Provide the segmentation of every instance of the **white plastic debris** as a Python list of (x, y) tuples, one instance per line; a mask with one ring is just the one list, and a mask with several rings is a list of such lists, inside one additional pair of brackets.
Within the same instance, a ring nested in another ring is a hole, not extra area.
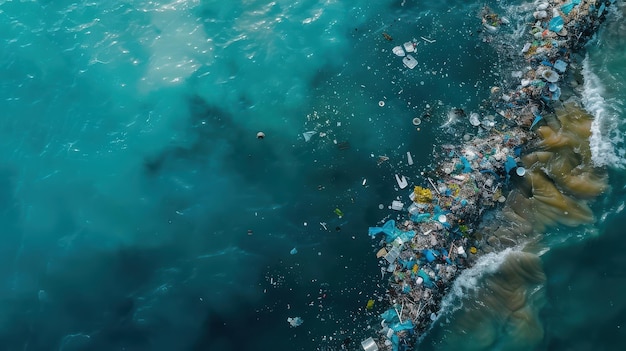
[(303, 319), (300, 317), (288, 317), (287, 320), (291, 326), (292, 327), (296, 327), (300, 326), (303, 322)]
[(362, 186), (366, 186), (367, 180), (368, 179), (363, 179), (362, 184)]
[(400, 176), (396, 174), (395, 177), (399, 187), (402, 189), (406, 188), (408, 186), (408, 182), (405, 177), (405, 176), (400, 177)]
[(469, 120), (471, 125), (474, 126), (478, 126), (482, 123), (481, 122), (479, 118), (479, 114), (474, 112), (470, 114), (470, 116)]
[(395, 201), (392, 201), (391, 208), (393, 210), (398, 211), (402, 210), (403, 206), (403, 203), (397, 200), (393, 200)]
[(530, 44), (532, 43), (526, 42), (521, 52), (524, 53), (528, 52), (532, 45)]
[(410, 69), (412, 69), (416, 67), (417, 65), (417, 60), (411, 55), (406, 55), (408, 56), (404, 57), (402, 61), (405, 66)]
[(525, 175), (526, 171), (524, 167), (518, 167), (516, 171), (516, 174), (521, 177)]
[(406, 55), (404, 51), (401, 46), (397, 46), (392, 49), (392, 51), (393, 53), (398, 56), (403, 57)]
[(464, 247), (460, 246), (456, 248), (457, 254), (462, 256), (465, 255), (466, 251), (465, 253)]
[(309, 131), (302, 133), (302, 134), (306, 142), (310, 141), (311, 137), (316, 134), (318, 133), (314, 131)]
[(549, 69), (547, 69), (542, 73), (542, 77), (547, 81), (551, 83), (554, 83), (558, 81), (560, 76), (559, 75), (559, 74)]
[(405, 42), (403, 45), (405, 51), (410, 53), (415, 51), (415, 50), (414, 46), (412, 42)]
[(408, 165), (412, 165), (414, 164), (412, 156), (410, 152), (407, 152), (407, 159)]
[(412, 121), (413, 125), (417, 126), (421, 124), (421, 119), (417, 117), (414, 117)]
[(442, 214), (443, 215), (439, 215), (438, 217), (438, 221), (441, 223), (445, 223), (447, 222), (447, 218), (446, 216)]
[(378, 351), (379, 349), (372, 337), (369, 337), (361, 342), (361, 347), (362, 347), (364, 351)]

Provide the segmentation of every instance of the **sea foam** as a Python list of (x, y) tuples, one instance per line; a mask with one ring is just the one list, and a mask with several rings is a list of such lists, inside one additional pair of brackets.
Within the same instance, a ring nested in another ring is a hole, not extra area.
[(589, 56), (587, 56), (583, 62), (583, 74), (585, 79), (582, 100), (585, 107), (594, 117), (591, 128), (592, 134), (590, 138), (590, 145), (592, 153), (592, 160), (596, 166), (610, 166), (622, 168), (626, 167), (626, 151), (623, 147), (625, 139), (619, 127), (623, 127), (619, 117), (622, 111), (617, 101), (608, 100), (604, 98), (605, 94), (605, 88), (601, 80), (591, 67)]

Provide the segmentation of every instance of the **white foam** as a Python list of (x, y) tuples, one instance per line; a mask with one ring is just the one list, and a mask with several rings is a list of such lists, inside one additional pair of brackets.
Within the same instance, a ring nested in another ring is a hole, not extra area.
[(449, 292), (442, 301), (440, 310), (437, 317), (451, 313), (463, 307), (463, 298), (470, 292), (475, 290), (480, 287), (479, 281), (483, 275), (488, 274), (495, 273), (510, 254), (514, 251), (511, 247), (501, 252), (495, 253), (496, 252), (489, 253), (479, 258), (474, 266), (463, 271), (455, 280)]
[(591, 126), (591, 130), (590, 145), (592, 153), (592, 160), (595, 166), (609, 166), (618, 168), (622, 168), (626, 167), (625, 150), (618, 147), (624, 144), (624, 137), (620, 130), (620, 126), (619, 113), (621, 112), (618, 103), (614, 101), (608, 101), (603, 97), (605, 93), (605, 89), (600, 79), (593, 71), (590, 64), (589, 55), (583, 61), (584, 88), (582, 96), (582, 101), (586, 110), (593, 115), (594, 119)]

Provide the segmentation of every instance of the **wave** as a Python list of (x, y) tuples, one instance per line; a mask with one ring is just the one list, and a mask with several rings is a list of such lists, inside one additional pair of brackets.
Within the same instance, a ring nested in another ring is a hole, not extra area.
[(589, 55), (584, 58), (582, 73), (584, 77), (584, 82), (582, 96), (582, 101), (587, 111), (591, 113), (594, 117), (591, 127), (590, 145), (592, 153), (592, 160), (595, 165), (600, 167), (605, 166), (617, 167), (622, 169), (626, 167), (626, 150), (624, 147), (625, 139), (622, 131), (623, 123), (620, 119), (621, 110), (617, 101), (609, 100), (605, 99), (605, 88), (600, 78), (593, 70), (591, 66)]

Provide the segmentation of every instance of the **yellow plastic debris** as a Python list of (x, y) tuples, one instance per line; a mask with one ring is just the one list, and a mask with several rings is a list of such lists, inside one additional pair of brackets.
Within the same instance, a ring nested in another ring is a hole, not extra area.
[(417, 273), (419, 269), (419, 266), (416, 264), (415, 264), (412, 269), (413, 274), (414, 273)]
[(430, 189), (419, 187), (421, 186), (416, 186), (414, 189), (415, 198), (416, 202), (423, 203), (428, 203), (432, 201), (433, 197), (432, 193)]
[(369, 310), (373, 308), (375, 303), (375, 301), (371, 299), (369, 300), (368, 301), (366, 307)]
[(477, 248), (475, 247), (471, 247), (470, 249), (470, 253), (472, 254), (476, 254), (477, 252)]

